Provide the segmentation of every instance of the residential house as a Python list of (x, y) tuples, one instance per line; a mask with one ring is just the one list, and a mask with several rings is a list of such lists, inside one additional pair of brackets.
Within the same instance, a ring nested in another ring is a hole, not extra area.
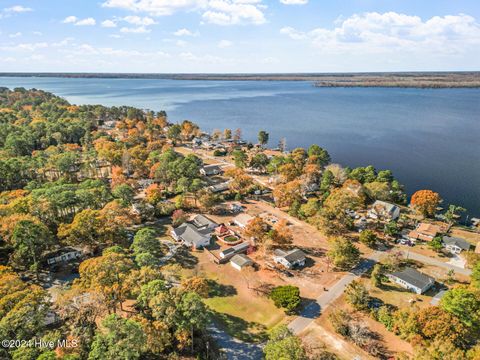
[(302, 250), (298, 249), (294, 249), (286, 252), (277, 248), (274, 252), (274, 256), (273, 258), (275, 262), (280, 264), (284, 266), (289, 269), (297, 267), (301, 267), (305, 265), (306, 258), (305, 254)]
[(219, 225), (202, 215), (197, 215), (190, 221), (184, 223), (176, 228), (172, 229), (171, 234), (173, 238), (177, 241), (182, 242), (185, 246), (192, 247), (196, 249), (199, 249), (210, 245), (213, 230)]
[(208, 187), (208, 190), (213, 193), (220, 193), (228, 190), (229, 188), (230, 181), (225, 181), (227, 182), (224, 182), (212, 185)]
[(217, 165), (205, 165), (207, 166), (203, 166), (200, 170), (200, 173), (205, 176), (208, 176), (219, 175), (223, 173), (223, 170)]
[(238, 215), (233, 219), (233, 223), (243, 229), (247, 227), (247, 225), (254, 219), (251, 215), (244, 213), (242, 213)]
[(253, 265), (253, 261), (247, 256), (244, 254), (236, 254), (231, 258), (230, 262), (231, 266), (237, 270), (241, 271), (244, 268)]
[(434, 285), (435, 279), (427, 275), (420, 272), (413, 268), (406, 268), (404, 270), (392, 273), (387, 276), (392, 281), (407, 289), (412, 291), (418, 294), (423, 294)]
[(469, 242), (461, 238), (452, 237), (446, 236), (445, 235), (442, 239), (442, 243), (443, 245), (450, 253), (455, 254), (459, 254), (463, 251), (467, 251), (470, 249), (471, 245)]
[(439, 234), (444, 233), (448, 230), (446, 227), (428, 223), (421, 223), (417, 225), (416, 229), (409, 232), (408, 237), (411, 241), (416, 242), (414, 241), (420, 240), (429, 242), (430, 241)]
[(368, 216), (373, 219), (379, 219), (388, 221), (395, 220), (399, 217), (400, 213), (400, 209), (397, 205), (382, 201), (378, 200), (373, 204), (371, 209), (368, 212)]
[(73, 247), (64, 247), (54, 252), (49, 254), (47, 258), (47, 265), (54, 265), (67, 263), (81, 258), (84, 254), (84, 251), (82, 249)]

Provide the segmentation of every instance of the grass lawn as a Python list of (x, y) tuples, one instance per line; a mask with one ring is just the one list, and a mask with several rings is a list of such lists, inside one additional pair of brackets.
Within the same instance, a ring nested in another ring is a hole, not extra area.
[(228, 264), (222, 265), (213, 264), (204, 254), (196, 254), (200, 260), (196, 267), (197, 274), (210, 280), (211, 284), (211, 294), (209, 298), (205, 299), (205, 303), (211, 310), (212, 315), (216, 323), (232, 336), (244, 341), (251, 342), (257, 342), (266, 340), (268, 330), (275, 326), (284, 320), (286, 316), (283, 310), (276, 308), (272, 301), (264, 296), (259, 296), (247, 287), (246, 283), (239, 272)]

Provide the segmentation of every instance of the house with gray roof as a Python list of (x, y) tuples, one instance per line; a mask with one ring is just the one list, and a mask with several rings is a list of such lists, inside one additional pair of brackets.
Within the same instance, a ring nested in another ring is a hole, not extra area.
[(214, 222), (203, 215), (197, 215), (190, 221), (184, 223), (176, 228), (172, 229), (171, 236), (177, 241), (181, 242), (186, 246), (196, 248), (194, 249), (199, 249), (210, 245), (213, 231), (218, 225)]
[(223, 173), (223, 171), (220, 166), (216, 165), (205, 165), (207, 166), (203, 166), (200, 170), (200, 173), (205, 176), (208, 176), (219, 175)]
[(284, 266), (289, 269), (296, 267), (301, 267), (305, 265), (306, 258), (305, 254), (302, 250), (298, 249), (294, 249), (286, 252), (277, 248), (274, 252), (274, 256), (273, 258), (274, 262), (278, 263)]
[(420, 272), (413, 268), (405, 268), (404, 270), (395, 272), (387, 275), (390, 280), (405, 288), (418, 294), (422, 294), (432, 287), (435, 283), (435, 279), (425, 274)]
[(450, 253), (455, 254), (459, 254), (463, 251), (467, 251), (470, 249), (471, 245), (469, 242), (461, 238), (445, 236), (442, 239), (442, 243), (443, 245)]
[(246, 242), (242, 242), (242, 243), (236, 245), (228, 248), (222, 251), (221, 251), (219, 255), (221, 259), (227, 259), (231, 258), (235, 255), (237, 254), (246, 253), (249, 247), (250, 247), (250, 243)]
[(383, 201), (378, 200), (374, 202), (371, 208), (368, 212), (368, 217), (373, 219), (388, 220), (388, 221), (395, 220), (400, 217), (400, 209), (397, 205), (393, 204)]

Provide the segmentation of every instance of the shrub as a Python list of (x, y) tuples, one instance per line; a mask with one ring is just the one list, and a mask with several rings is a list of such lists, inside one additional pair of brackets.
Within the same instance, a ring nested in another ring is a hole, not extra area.
[(284, 308), (286, 313), (292, 313), (299, 305), (301, 300), (299, 288), (291, 285), (287, 285), (285, 286), (279, 286), (273, 289), (270, 294), (270, 298), (274, 301), (275, 306), (279, 308)]

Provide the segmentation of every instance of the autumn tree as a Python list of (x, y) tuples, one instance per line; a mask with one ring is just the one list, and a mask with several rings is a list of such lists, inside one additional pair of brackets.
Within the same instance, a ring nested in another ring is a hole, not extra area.
[(210, 286), (208, 280), (204, 278), (196, 276), (185, 279), (185, 280), (182, 281), (181, 286), (182, 290), (194, 292), (203, 298), (204, 298), (208, 297), (210, 290)]
[(251, 221), (249, 221), (245, 228), (244, 233), (246, 237), (255, 239), (258, 243), (263, 243), (267, 235), (269, 228), (268, 224), (259, 216), (255, 216)]
[(269, 335), (269, 339), (266, 344), (263, 350), (266, 360), (275, 360), (279, 359), (292, 360), (306, 360), (307, 358), (305, 351), (299, 338), (294, 335), (286, 326), (279, 326), (273, 329), (272, 329)]
[(432, 216), (436, 213), (436, 210), (441, 201), (439, 194), (430, 190), (419, 190), (412, 195), (411, 202), (411, 206), (425, 217)]
[(283, 247), (287, 246), (291, 244), (293, 240), (293, 236), (291, 230), (289, 229), (287, 220), (281, 219), (276, 223), (274, 227), (269, 234), (273, 244), (277, 246)]
[(143, 353), (146, 340), (141, 324), (133, 320), (122, 318), (115, 314), (111, 314), (102, 321), (102, 328), (98, 329), (91, 347), (88, 360), (132, 360), (139, 359)]
[(360, 282), (354, 279), (345, 289), (345, 297), (348, 303), (353, 306), (354, 309), (364, 311), (368, 309), (370, 298), (369, 293), (365, 286)]
[(302, 190), (301, 183), (299, 180), (295, 180), (289, 182), (285, 184), (280, 184), (276, 186), (273, 192), (274, 201), (277, 207), (289, 207), (296, 201), (300, 201), (302, 198)]
[(309, 147), (307, 152), (309, 157), (319, 164), (320, 166), (325, 167), (331, 160), (331, 158), (327, 150), (326, 150), (315, 144), (314, 144)]
[(74, 284), (85, 290), (97, 292), (103, 296), (109, 309), (115, 311), (118, 307), (125, 299), (127, 292), (126, 284), (125, 280), (128, 276), (134, 267), (134, 263), (126, 254), (113, 251), (104, 251), (104, 255), (83, 261), (80, 265), (79, 270), (80, 278), (75, 280)]
[(178, 227), (179, 226), (188, 220), (188, 217), (183, 210), (179, 209), (177, 210), (175, 210), (172, 215), (172, 224), (174, 227)]
[(228, 169), (225, 173), (225, 175), (232, 178), (229, 184), (229, 189), (243, 196), (248, 193), (253, 182), (253, 178), (247, 174), (241, 169)]
[(163, 194), (164, 189), (162, 186), (156, 183), (153, 183), (148, 186), (145, 190), (145, 198), (150, 204), (155, 205), (161, 201), (164, 197), (164, 192)]
[(361, 242), (369, 247), (374, 247), (377, 241), (377, 237), (375, 233), (371, 230), (365, 229), (367, 230), (364, 230), (360, 233), (359, 238), (360, 242)]
[(360, 252), (357, 247), (348, 240), (342, 237), (336, 237), (330, 240), (331, 247), (327, 254), (328, 257), (332, 262), (335, 267), (344, 270), (352, 269), (351, 268), (358, 263), (360, 256)]

